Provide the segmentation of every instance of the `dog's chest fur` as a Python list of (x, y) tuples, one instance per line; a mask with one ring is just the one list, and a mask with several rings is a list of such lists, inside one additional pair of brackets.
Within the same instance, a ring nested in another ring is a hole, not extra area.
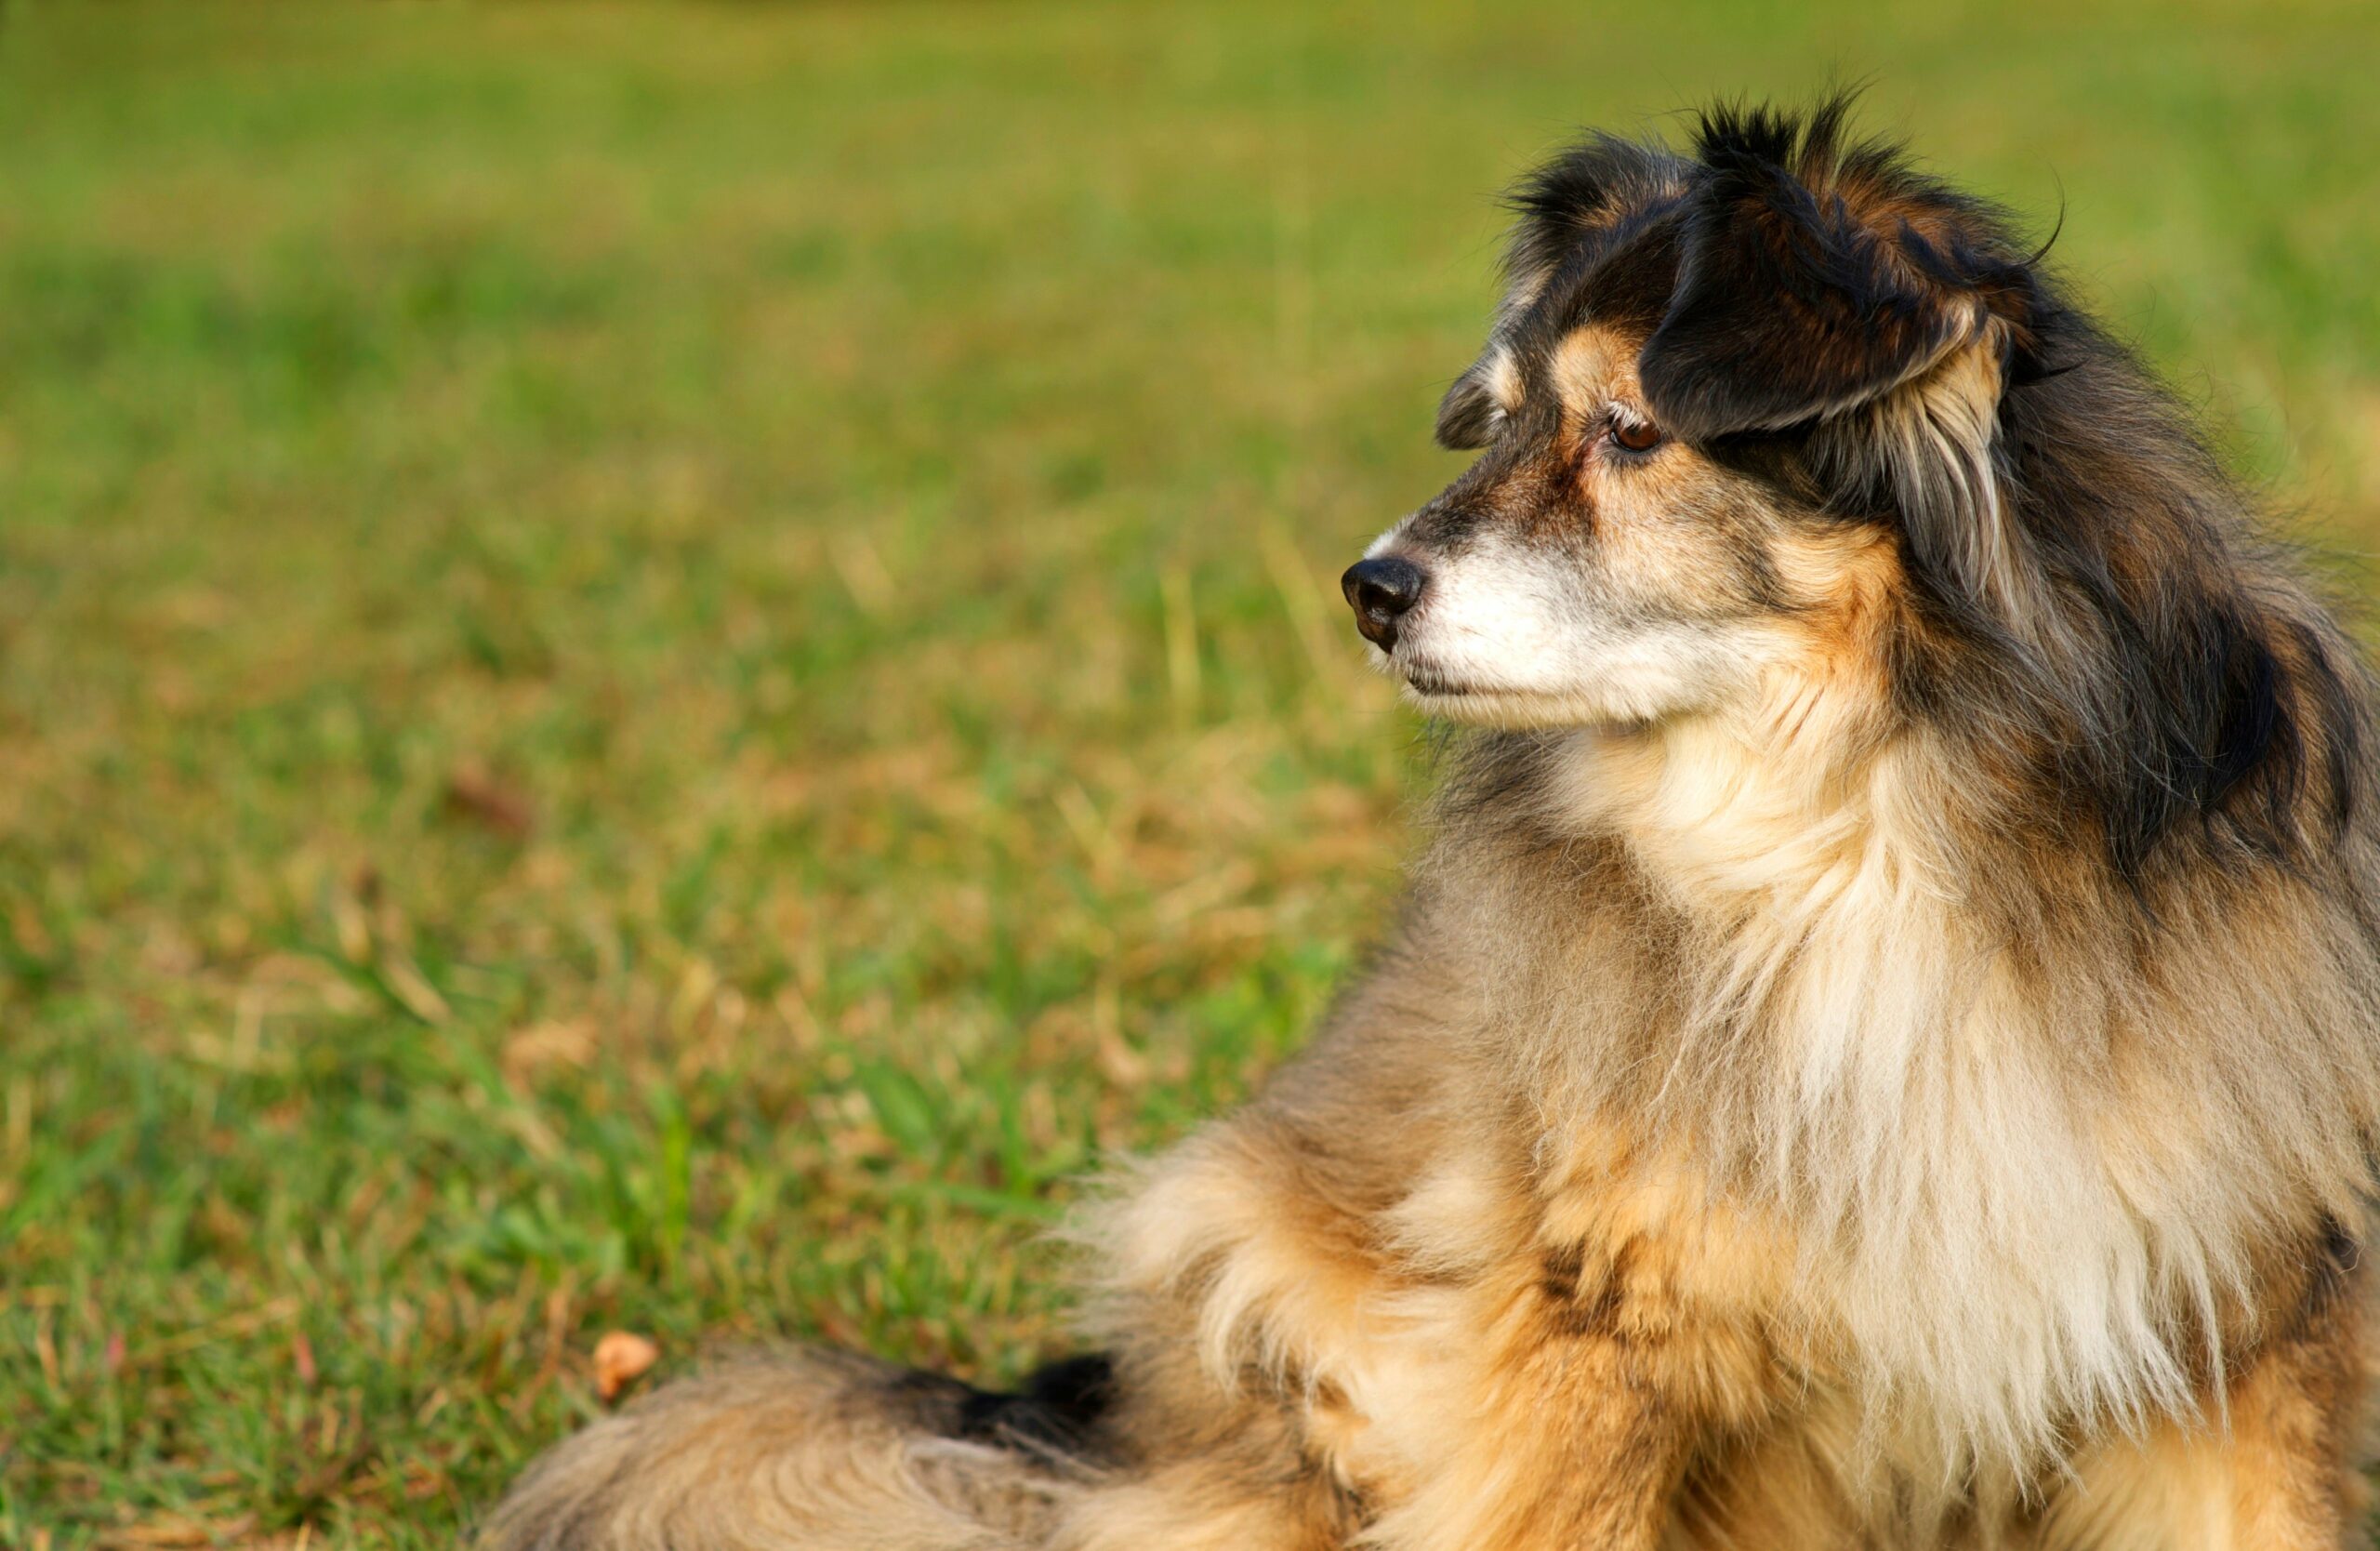
[[(1850, 781), (1788, 789), (1771, 776), (1773, 749), (1738, 729), (1712, 728), (1650, 749), (1572, 739), (1560, 766), (1576, 785), (1538, 793), (1578, 827), (1570, 841), (1451, 834), (1435, 889), (1421, 928), (1478, 989), (1470, 1045), (1521, 1114), (1534, 1221), (1501, 1224), (1465, 1202), (1498, 1193), (1457, 1160), (1428, 1173), (1394, 1218), (1423, 1265), (1494, 1258), (1488, 1237), (1520, 1234), (1586, 1309), (1625, 1307), (1766, 1347), (1766, 1360), (1846, 1388), (1877, 1447), (1895, 1438), (1952, 1469), (2037, 1459), (2073, 1421), (2187, 1409), (2244, 1272), (2235, 1237), (2276, 1208), (2245, 1180), (2225, 1183), (2227, 1127), (2187, 1094), (2125, 1104), (2165, 1080), (2143, 1036), (2158, 994), (2138, 985), (2060, 984), (2039, 969), (2056, 951), (1987, 924), (1953, 867), (1955, 805), (1883, 757)], [(2154, 1137), (2118, 1131), (2107, 1117), (2130, 1112), (2164, 1118)], [(2130, 945), (2107, 944), (2090, 958), (2118, 960)]]

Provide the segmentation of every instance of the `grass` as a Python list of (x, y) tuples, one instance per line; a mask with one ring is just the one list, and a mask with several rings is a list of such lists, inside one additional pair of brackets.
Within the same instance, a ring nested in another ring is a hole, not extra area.
[(1871, 112), (2038, 219), (2083, 287), (2211, 405), (2236, 454), (2345, 553), (2380, 536), (2380, 214), (2355, 148), (2380, 141), (2380, 99), (2348, 61), (2380, 53), (2380, 14), (2351, 4), (2035, 4), (2008, 7), (1498, 7), (1492, 15), (1356, 7), (78, 7), (18, 3), (0, 20), (0, 1545), (442, 1545), (536, 1449), (596, 1412), (587, 1353), (606, 1328), (651, 1332), (676, 1370), (712, 1343), (814, 1335), (997, 1378), (1064, 1342), (1058, 1258), (1039, 1239), (1079, 1171), (1230, 1103), (1293, 1046), (1392, 899), (1418, 731), (1360, 669), (1329, 579), (1367, 536), (1451, 474), (1425, 428), (1487, 312), (1497, 186), (1579, 120), (1633, 123), (1717, 89), (1808, 93), (1831, 69), (1875, 75)]

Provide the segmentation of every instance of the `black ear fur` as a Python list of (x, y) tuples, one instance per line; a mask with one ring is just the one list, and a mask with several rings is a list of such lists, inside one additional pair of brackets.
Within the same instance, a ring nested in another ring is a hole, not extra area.
[[(1505, 202), (1517, 219), (1502, 262), (1509, 291), (1499, 326), (1500, 336), (1550, 277), (1622, 238), (1624, 229), (1642, 226), (1665, 211), (1680, 192), (1680, 161), (1666, 147), (1594, 132), (1569, 145), (1513, 188)], [(1491, 339), (1489, 353), (1451, 384), (1439, 407), (1435, 430), (1437, 443), (1451, 450), (1477, 450), (1492, 442), (1501, 418), (1489, 375), (1498, 342)]]
[(1796, 425), (1874, 398), (1924, 369), (1979, 323), (1979, 298), (1960, 280), (1958, 260), (1897, 218), (1855, 209), (1853, 200), (1890, 188), (1912, 204), (1954, 212), (1958, 198), (1905, 171), (1888, 150), (1839, 147), (1848, 99), (1837, 99), (1801, 121), (1769, 109), (1717, 110), (1702, 118), (1697, 146), (1703, 175), (1685, 218), (1679, 274), (1665, 314), (1641, 353), (1640, 378), (1651, 408), (1666, 427), (1689, 441)]
[(1554, 272), (1586, 246), (1609, 237), (1616, 226), (1630, 224), (1664, 206), (1680, 192), (1678, 159), (1665, 146), (1593, 132), (1568, 146), (1516, 185), (1505, 201), (1517, 219), (1504, 260), (1507, 280), (1524, 286)]
[(1435, 433), (1437, 444), (1448, 450), (1474, 450), (1487, 446), (1492, 439), (1500, 412), (1480, 367), (1474, 365), (1449, 387), (1437, 410)]

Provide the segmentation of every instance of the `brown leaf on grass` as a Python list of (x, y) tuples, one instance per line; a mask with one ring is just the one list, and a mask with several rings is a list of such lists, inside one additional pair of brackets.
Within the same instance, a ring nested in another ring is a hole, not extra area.
[(656, 1344), (642, 1335), (622, 1331), (613, 1331), (600, 1338), (593, 1354), (597, 1395), (607, 1403), (616, 1399), (629, 1385), (654, 1366), (661, 1353)]
[(443, 795), (447, 811), (471, 820), (506, 838), (517, 841), (526, 839), (535, 828), (535, 814), (527, 796), (475, 762), (465, 762), (449, 774)]

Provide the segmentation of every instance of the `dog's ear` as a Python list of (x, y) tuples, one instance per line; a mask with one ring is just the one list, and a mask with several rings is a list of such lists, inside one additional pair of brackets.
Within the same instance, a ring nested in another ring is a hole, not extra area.
[(1954, 595), (2020, 629), (2039, 611), (2041, 577), (2002, 487), (1998, 428), (2007, 386), (2042, 376), (2043, 331), (2056, 316), (2035, 269), (1988, 208), (1910, 170), (1891, 147), (1842, 143), (1847, 99), (1836, 99), (1803, 120), (1765, 110), (1719, 111), (1704, 117), (1699, 138), (1699, 179), (1683, 216), (1679, 269), (1666, 309), (1639, 357), (1640, 384), (1657, 421), (1686, 441), (1808, 425), (1812, 465), (1837, 503), (1897, 516), (1912, 563)]
[(1434, 432), (1438, 444), (1449, 450), (1474, 450), (1488, 445), (1503, 413), (1490, 390), (1487, 361), (1467, 369), (1448, 389), (1438, 408)]
[(1683, 218), (1679, 272), (1666, 311), (1641, 354), (1639, 375), (1649, 406), (1665, 428), (1689, 440), (1782, 428), (1821, 418), (1879, 397), (1924, 372), (1978, 331), (1985, 318), (1982, 298), (1962, 281), (1949, 222), (1958, 215), (1948, 193), (1903, 172), (1888, 152), (1869, 146), (1844, 152), (1838, 143), (1847, 102), (1837, 101), (1801, 121), (1767, 110), (1713, 112), (1703, 119), (1697, 143), (1701, 176)]
[(1567, 267), (1578, 270), (1624, 238), (1623, 232), (1642, 211), (1673, 200), (1679, 191), (1679, 160), (1666, 147), (1603, 133), (1591, 133), (1564, 149), (1521, 180), (1505, 200), (1516, 219), (1502, 262), (1506, 290), (1486, 353), (1449, 388), (1438, 410), (1435, 435), (1441, 446), (1472, 451), (1489, 444), (1502, 420), (1510, 382), (1512, 330), (1554, 277)]

